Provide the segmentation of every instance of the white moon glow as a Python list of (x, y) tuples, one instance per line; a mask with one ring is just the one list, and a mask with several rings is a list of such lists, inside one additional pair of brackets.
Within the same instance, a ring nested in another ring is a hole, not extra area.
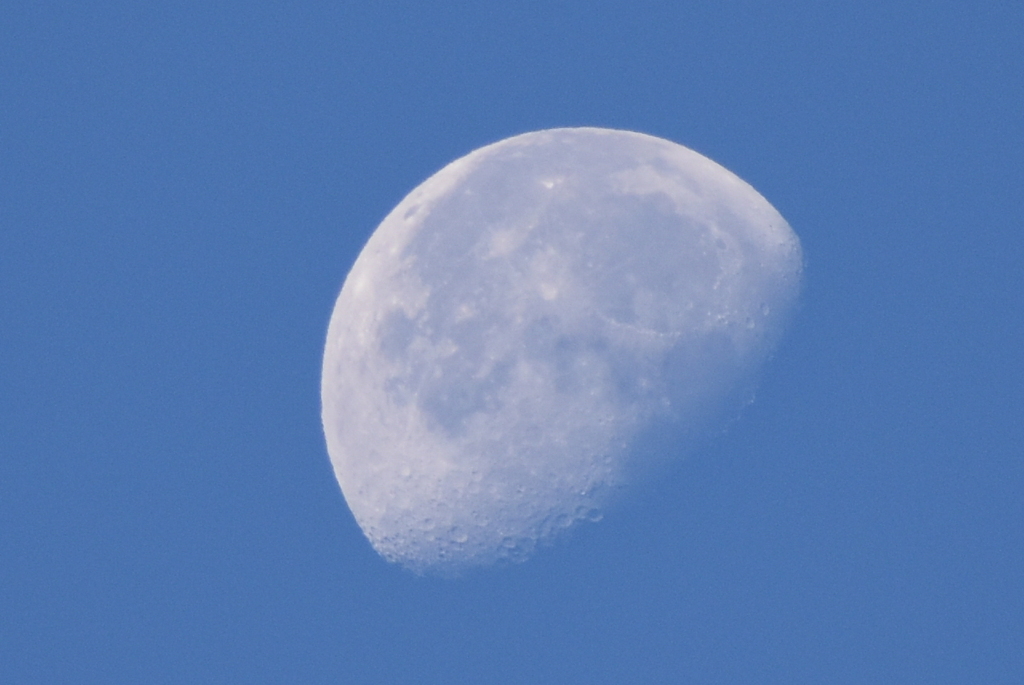
[(778, 212), (754, 189), (721, 166), (678, 144), (639, 133), (592, 128), (530, 132), (481, 148), (445, 167), (410, 193), (379, 225), (348, 275), (330, 320), (322, 376), (322, 416), (329, 454), (348, 505), (374, 548), (384, 557), (419, 571), (450, 573), (466, 567), (528, 556), (535, 546), (582, 520), (597, 519), (608, 496), (661, 456), (637, 449), (644, 432), (670, 424), (679, 435), (691, 434), (732, 403), (774, 346), (799, 287), (802, 258), (798, 239)]

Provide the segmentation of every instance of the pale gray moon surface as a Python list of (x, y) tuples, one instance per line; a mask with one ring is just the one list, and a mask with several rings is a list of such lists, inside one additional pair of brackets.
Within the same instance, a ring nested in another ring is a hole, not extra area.
[(330, 321), (323, 366), (322, 417), (330, 458), (347, 503), (371, 544), (383, 557), (419, 572), (455, 573), (467, 567), (527, 558), (536, 547), (582, 521), (600, 519), (602, 506), (651, 466), (679, 455), (674, 449), (643, 450), (643, 435), (655, 427), (671, 426), (680, 446), (723, 412), (733, 410), (776, 342), (798, 294), (802, 262), (799, 240), (779, 213), (749, 185), (719, 165), (678, 144), (639, 133), (577, 127), (527, 133), (481, 148), (445, 167), (414, 190), (378, 226), (347, 277)]

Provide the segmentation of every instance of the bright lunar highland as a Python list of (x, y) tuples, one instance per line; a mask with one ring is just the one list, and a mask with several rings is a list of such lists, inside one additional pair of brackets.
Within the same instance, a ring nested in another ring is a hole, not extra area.
[(530, 132), (481, 148), (443, 168), (410, 193), (375, 230), (346, 279), (329, 324), (322, 376), (322, 416), (328, 450), (346, 501), (371, 544), (382, 556), (419, 572), (455, 573), (467, 567), (527, 558), (535, 547), (579, 522), (597, 519), (610, 498), (653, 466), (679, 455), (683, 445), (722, 413), (733, 413), (749, 398), (755, 372), (776, 343), (799, 290), (802, 261), (799, 241), (780, 214), (752, 187), (719, 165), (679, 144), (638, 133), (591, 127)]

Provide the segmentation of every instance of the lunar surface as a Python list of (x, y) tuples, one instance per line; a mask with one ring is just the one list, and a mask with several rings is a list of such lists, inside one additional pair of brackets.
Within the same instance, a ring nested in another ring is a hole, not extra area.
[(329, 454), (345, 499), (370, 543), (383, 557), (419, 572), (454, 574), (468, 567), (527, 558), (535, 548), (580, 522), (600, 519), (602, 508), (654, 465), (676, 458), (688, 439), (747, 400), (755, 372), (774, 347), (798, 293), (802, 261), (799, 241), (781, 215), (749, 185), (714, 162), (676, 143), (638, 133), (592, 127), (529, 132), (482, 148), (446, 166), (403, 199), (374, 232), (346, 278), (329, 325), (322, 375), (322, 417)]

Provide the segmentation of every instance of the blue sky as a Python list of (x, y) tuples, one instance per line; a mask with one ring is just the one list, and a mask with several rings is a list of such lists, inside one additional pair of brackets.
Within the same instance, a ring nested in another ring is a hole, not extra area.
[[(625, 683), (1019, 683), (1024, 677), (1024, 390), (1023, 354), (1024, 12), (1019, 3), (603, 2), (488, 3), (8, 3), (0, 12), (0, 681), (16, 683)], [(332, 476), (319, 422), (319, 372), (327, 320), (345, 274), (374, 227), (407, 192), (444, 164), (480, 146), (524, 131), (577, 124), (629, 129), (668, 138), (705, 154), (751, 183), (785, 216), (802, 239), (806, 262), (803, 306), (744, 418), (625, 507), (522, 565), (480, 572), (455, 582), (420, 578), (380, 560), (362, 537)]]

